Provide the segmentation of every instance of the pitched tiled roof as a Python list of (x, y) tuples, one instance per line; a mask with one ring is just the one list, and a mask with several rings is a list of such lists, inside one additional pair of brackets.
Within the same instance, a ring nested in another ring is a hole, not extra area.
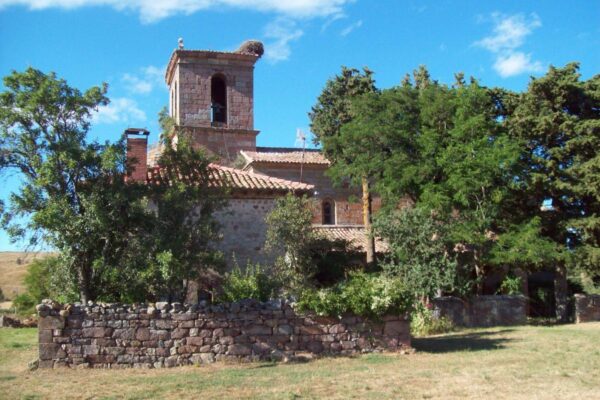
[[(271, 177), (244, 171), (211, 163), (206, 174), (198, 173), (191, 177), (186, 177), (188, 181), (196, 183), (207, 182), (208, 187), (241, 190), (276, 192), (308, 192), (314, 189), (313, 185)], [(165, 168), (158, 166), (148, 168), (147, 178), (147, 182), (151, 184), (159, 184), (165, 182), (168, 178)]]
[[(313, 225), (313, 229), (316, 233), (325, 238), (331, 240), (341, 240), (346, 241), (350, 244), (350, 248), (355, 251), (364, 252), (366, 247), (365, 227), (361, 225)], [(375, 243), (375, 248), (377, 253), (384, 253), (389, 251), (389, 247), (386, 242), (379, 238), (376, 238)]]
[(241, 151), (242, 154), (246, 159), (248, 163), (289, 163), (298, 164), (302, 163), (306, 164), (329, 165), (330, 163), (319, 150), (309, 149), (304, 151), (294, 148), (277, 148), (257, 147), (257, 151)]

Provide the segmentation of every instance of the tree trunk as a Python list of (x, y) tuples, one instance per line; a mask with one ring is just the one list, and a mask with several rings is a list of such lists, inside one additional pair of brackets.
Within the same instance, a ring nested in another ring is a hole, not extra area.
[(480, 263), (480, 259), (479, 254), (477, 250), (474, 250), (473, 255), (474, 261), (474, 265), (476, 276), (476, 295), (480, 296), (481, 295), (483, 294), (484, 280), (484, 271), (482, 266)]
[(375, 239), (372, 233), (372, 200), (370, 192), (370, 186), (367, 178), (363, 176), (362, 181), (362, 189), (363, 211), (363, 220), (365, 229), (366, 241), (366, 258), (367, 264), (373, 264), (375, 261)]
[(80, 295), (80, 299), (81, 303), (85, 305), (90, 300), (92, 300), (91, 295), (91, 287), (90, 289), (91, 284), (90, 271), (88, 265), (80, 265), (78, 269), (78, 283)]
[(567, 281), (567, 275), (566, 268), (563, 263), (558, 263), (555, 268), (554, 284), (555, 306), (557, 321), (563, 323), (568, 322), (568, 299), (567, 292), (568, 288)]

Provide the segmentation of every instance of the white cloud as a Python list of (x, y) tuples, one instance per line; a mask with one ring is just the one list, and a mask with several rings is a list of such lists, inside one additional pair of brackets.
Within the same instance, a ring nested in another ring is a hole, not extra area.
[(107, 106), (100, 106), (93, 116), (93, 123), (98, 124), (130, 123), (137, 122), (145, 122), (147, 118), (145, 112), (139, 108), (135, 100), (127, 98), (114, 98)]
[(356, 29), (360, 28), (362, 26), (363, 22), (362, 20), (359, 20), (352, 24), (351, 24), (345, 28), (340, 32), (340, 35), (345, 37), (346, 36)]
[(493, 67), (502, 77), (508, 77), (518, 75), (527, 72), (539, 72), (543, 71), (543, 67), (540, 61), (531, 61), (531, 55), (520, 52), (513, 52), (506, 55), (498, 55)]
[(518, 50), (525, 42), (526, 37), (530, 35), (535, 29), (542, 26), (540, 18), (535, 14), (531, 14), (529, 19), (522, 14), (508, 16), (495, 13), (491, 15), (494, 22), (493, 33), (474, 44), (487, 50), (495, 55), (494, 69), (503, 77), (508, 77), (528, 72), (540, 72), (543, 68), (541, 62), (532, 60), (531, 55)]
[(73, 9), (88, 6), (108, 6), (120, 11), (131, 11), (139, 13), (140, 19), (146, 23), (154, 22), (178, 14), (190, 15), (198, 11), (226, 7), (276, 13), (288, 17), (301, 18), (324, 17), (341, 13), (343, 6), (354, 0), (0, 0), (0, 9), (6, 7), (14, 5), (20, 5), (28, 7), (33, 10), (38, 10), (52, 8)]
[(288, 59), (291, 53), (290, 42), (297, 40), (303, 35), (303, 31), (297, 27), (297, 22), (288, 18), (280, 17), (275, 20), (266, 26), (264, 36), (268, 40), (265, 46), (265, 55), (266, 59), (273, 63), (286, 60)]
[(164, 79), (164, 68), (160, 68), (153, 66), (148, 66), (140, 69), (139, 74), (126, 73), (122, 76), (122, 80), (128, 91), (137, 94), (147, 94), (151, 92), (156, 88), (167, 88)]

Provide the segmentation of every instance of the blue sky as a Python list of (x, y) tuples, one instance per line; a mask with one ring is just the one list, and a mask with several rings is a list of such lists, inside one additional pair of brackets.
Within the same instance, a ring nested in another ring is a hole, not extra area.
[[(342, 65), (357, 67), (367, 66), (374, 71), (378, 86), (384, 88), (398, 84), (403, 76), (421, 64), (427, 65), (433, 78), (448, 83), (453, 82), (453, 73), (460, 71), (476, 77), (485, 85), (520, 90), (525, 88), (530, 77), (543, 74), (549, 65), (561, 66), (571, 61), (579, 61), (584, 79), (600, 73), (600, 0), (546, 1), (338, 0), (0, 0), (0, 77), (31, 66), (47, 72), (53, 71), (81, 90), (107, 81), (112, 102), (96, 114), (92, 135), (100, 140), (116, 140), (126, 127), (146, 127), (151, 130), (151, 142), (157, 139), (156, 113), (169, 101), (162, 74), (179, 37), (183, 37), (186, 49), (235, 50), (246, 38), (264, 41), (266, 53), (255, 68), (255, 128), (261, 131), (257, 144), (264, 146), (294, 146), (296, 128), (309, 129), (307, 114), (327, 79), (337, 73)], [(19, 182), (13, 177), (0, 177), (0, 198), (6, 199)], [(10, 244), (5, 234), (0, 231), (0, 251), (18, 249), (19, 245)]]

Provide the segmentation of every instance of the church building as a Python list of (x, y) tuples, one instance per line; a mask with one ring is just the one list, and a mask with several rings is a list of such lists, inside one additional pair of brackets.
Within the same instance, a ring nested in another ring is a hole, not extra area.
[[(224, 253), (229, 265), (235, 259), (242, 266), (249, 262), (267, 264), (274, 260), (264, 249), (266, 230), (265, 216), (273, 209), (277, 197), (290, 193), (310, 196), (313, 200), (313, 228), (326, 238), (347, 240), (354, 250), (360, 252), (365, 248), (362, 208), (360, 202), (350, 200), (361, 198), (360, 189), (334, 186), (325, 173), (330, 164), (320, 151), (294, 148), (257, 147), (258, 130), (254, 128), (254, 66), (263, 54), (263, 46), (261, 42), (247, 41), (237, 51), (229, 52), (178, 49), (173, 52), (166, 70), (165, 79), (169, 89), (169, 111), (176, 125), (175, 135), (188, 135), (196, 146), (203, 148), (219, 161), (210, 165), (211, 183), (229, 188), (230, 195), (227, 206), (216, 216), (221, 225), (222, 240), (215, 246)], [(160, 153), (160, 146), (147, 147), (148, 131), (129, 129), (128, 134), (128, 156), (138, 160), (131, 178), (151, 182), (160, 179), (161, 171), (156, 161)], [(374, 212), (380, 207), (379, 199), (373, 199)], [(382, 242), (376, 242), (376, 251), (384, 251)]]

